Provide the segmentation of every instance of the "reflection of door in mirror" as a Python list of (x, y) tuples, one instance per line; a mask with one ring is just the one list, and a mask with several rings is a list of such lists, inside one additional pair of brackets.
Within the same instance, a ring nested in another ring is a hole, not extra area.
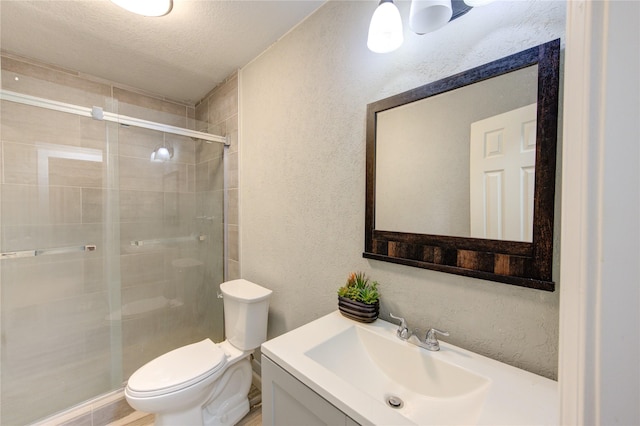
[(471, 237), (531, 242), (533, 225), (533, 202), (535, 175), (536, 103), (472, 123), (470, 133), (470, 223)]
[[(376, 146), (375, 225), (377, 230), (466, 237), (471, 237), (470, 220), (469, 130), (470, 124), (532, 104), (535, 112), (538, 84), (538, 66), (534, 65), (505, 74), (399, 106), (383, 110), (376, 114)], [(492, 239), (515, 239), (505, 237), (487, 236)], [(531, 235), (532, 226), (528, 231)]]

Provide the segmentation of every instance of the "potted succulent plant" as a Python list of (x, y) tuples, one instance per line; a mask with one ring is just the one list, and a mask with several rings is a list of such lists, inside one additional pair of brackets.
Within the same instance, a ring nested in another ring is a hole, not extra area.
[(351, 273), (348, 278), (346, 284), (338, 289), (338, 306), (341, 313), (346, 317), (361, 322), (370, 323), (377, 319), (379, 312), (379, 301), (380, 295), (378, 289), (378, 283), (375, 281), (370, 281), (363, 272)]

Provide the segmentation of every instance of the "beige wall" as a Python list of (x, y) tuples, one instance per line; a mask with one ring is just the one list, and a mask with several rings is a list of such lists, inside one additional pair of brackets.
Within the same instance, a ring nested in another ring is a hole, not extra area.
[[(336, 291), (350, 271), (362, 270), (381, 283), (383, 319), (391, 312), (406, 318), (411, 327), (437, 327), (451, 332), (446, 341), (553, 379), (557, 374), (558, 320), (558, 292), (550, 293), (387, 263), (363, 259), (365, 172), (365, 118), (366, 104), (559, 37), (564, 36), (565, 2), (542, 1), (498, 2), (474, 10), (437, 32), (420, 37), (405, 30), (405, 44), (395, 52), (383, 55), (370, 53), (366, 47), (366, 33), (376, 2), (350, 1), (330, 1), (240, 72), (241, 157), (240, 172), (242, 276), (274, 290), (269, 316), (269, 337), (279, 335), (336, 309)], [(399, 2), (406, 27), (409, 2)]]
[[(228, 272), (227, 276), (229, 280), (240, 278), (238, 202), (238, 158), (239, 154), (238, 145), (238, 74), (234, 73), (210, 92), (207, 96), (196, 105), (196, 117), (199, 123), (208, 123), (208, 129), (196, 129), (228, 137), (229, 146), (228, 153), (228, 172), (227, 176), (228, 200), (228, 213), (226, 222), (228, 226)], [(199, 142), (199, 149), (206, 149), (206, 144)]]
[(640, 3), (609, 0), (593, 2), (567, 2), (567, 22), (565, 84), (565, 115), (563, 156), (562, 242), (561, 333), (559, 378), (560, 384), (560, 425), (640, 425), (640, 275), (640, 147), (638, 143), (640, 139), (640, 61)]

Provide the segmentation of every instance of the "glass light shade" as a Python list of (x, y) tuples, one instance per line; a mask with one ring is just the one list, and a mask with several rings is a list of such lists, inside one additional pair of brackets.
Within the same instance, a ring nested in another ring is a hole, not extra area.
[(382, 0), (376, 9), (371, 19), (368, 36), (367, 45), (370, 50), (377, 53), (386, 53), (395, 50), (403, 44), (403, 31), (401, 17), (398, 9), (392, 0)]
[(170, 160), (173, 156), (173, 148), (170, 147), (168, 148), (164, 146), (160, 146), (155, 149), (150, 156), (150, 160), (154, 162), (165, 162)]
[(474, 7), (483, 6), (491, 3), (496, 0), (464, 0), (464, 3), (469, 6)]
[(172, 0), (110, 0), (115, 4), (131, 12), (144, 16), (155, 17), (166, 15), (171, 11), (173, 4)]
[(453, 13), (451, 0), (412, 0), (410, 11), (409, 25), (412, 31), (418, 34), (425, 34), (437, 30), (447, 24), (451, 19)]
[(162, 161), (166, 161), (170, 159), (170, 155), (169, 150), (165, 147), (161, 147), (157, 150), (156, 155), (156, 159)]

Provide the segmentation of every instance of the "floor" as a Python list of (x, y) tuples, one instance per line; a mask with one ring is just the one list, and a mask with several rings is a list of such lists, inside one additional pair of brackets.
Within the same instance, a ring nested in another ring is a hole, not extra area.
[[(238, 426), (262, 426), (261, 403), (261, 394), (260, 389), (252, 386), (248, 395), (251, 407), (249, 413), (235, 425)], [(109, 424), (109, 426), (154, 426), (154, 415), (136, 411), (120, 419)]]

